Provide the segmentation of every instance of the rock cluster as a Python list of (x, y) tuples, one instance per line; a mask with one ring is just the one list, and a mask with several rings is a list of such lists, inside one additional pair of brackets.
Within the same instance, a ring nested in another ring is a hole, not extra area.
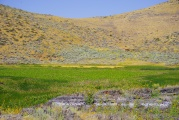
[[(151, 107), (157, 107), (163, 109), (165, 109), (169, 107), (172, 103), (173, 96), (171, 96), (171, 94), (174, 95), (179, 94), (179, 87), (170, 87), (172, 88), (167, 87), (169, 88), (164, 88), (158, 91), (159, 93), (159, 94), (157, 98), (153, 98), (152, 95), (154, 91), (153, 91), (150, 89), (145, 88), (141, 89), (137, 89), (123, 93), (122, 91), (118, 90), (106, 90), (100, 91), (93, 95), (94, 102), (92, 103), (96, 106), (114, 106), (119, 105), (123, 107), (128, 107), (132, 108), (136, 106), (142, 106), (146, 108)], [(84, 106), (82, 107), (87, 106), (87, 104), (85, 100), (85, 96), (82, 94), (73, 94), (75, 95), (64, 96), (60, 96), (51, 100), (47, 103), (47, 105), (62, 106), (71, 106), (75, 107)]]
[[(30, 108), (24, 108), (19, 114), (15, 115), (0, 115), (0, 119), (6, 119), (10, 120), (17, 119), (19, 120), (24, 119), (54, 119), (75, 120), (79, 120), (83, 119), (80, 116), (80, 112), (85, 111), (89, 111), (95, 112), (98, 107), (107, 107), (112, 106), (110, 107), (116, 106), (126, 108), (136, 108), (137, 106), (137, 109), (144, 108), (159, 108), (163, 110), (170, 107), (175, 96), (179, 94), (179, 87), (175, 86), (177, 87), (171, 87), (163, 88), (159, 90), (157, 90), (158, 94), (158, 96), (156, 97), (152, 97), (153, 92), (157, 92), (147, 88), (130, 90), (130, 91), (110, 90), (106, 90), (100, 91), (94, 94), (93, 93), (94, 104), (93, 102), (91, 106), (86, 103), (86, 96), (82, 94), (77, 94), (61, 96), (55, 98), (50, 100), (45, 104), (43, 106), (39, 106)], [(96, 113), (91, 117), (94, 117), (100, 120), (102, 119), (107, 120), (105, 119), (110, 119), (114, 120), (120, 118), (121, 116), (117, 114), (108, 114), (110, 115)], [(129, 116), (127, 114), (124, 119), (131, 119), (129, 118), (125, 118)]]

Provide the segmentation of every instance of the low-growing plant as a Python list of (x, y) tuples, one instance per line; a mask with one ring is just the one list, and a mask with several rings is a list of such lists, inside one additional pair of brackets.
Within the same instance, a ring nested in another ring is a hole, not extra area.
[(175, 116), (179, 117), (179, 101), (178, 100), (174, 100), (172, 103), (172, 104), (170, 108), (169, 113), (171, 116)]
[(93, 104), (94, 102), (94, 97), (92, 93), (87, 93), (87, 96), (85, 98), (85, 103), (89, 105)]
[(157, 89), (161, 86), (158, 84), (154, 84), (151, 86), (155, 89)]
[(153, 90), (151, 95), (152, 97), (156, 97), (160, 95), (160, 92), (157, 90)]

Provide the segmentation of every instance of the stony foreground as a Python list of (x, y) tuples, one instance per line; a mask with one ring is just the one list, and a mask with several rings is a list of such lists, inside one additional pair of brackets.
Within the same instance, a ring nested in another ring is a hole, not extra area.
[[(94, 94), (89, 93), (86, 95), (81, 94), (77, 94), (61, 96), (52, 99), (48, 102), (42, 106), (35, 107), (29, 108), (25, 108), (17, 115), (0, 115), (0, 119), (10, 120), (33, 119), (46, 119), (51, 120), (55, 119), (74, 120), (79, 120), (85, 119), (93, 120), (91, 119), (105, 120), (138, 119), (139, 116), (133, 116), (127, 113), (137, 111), (146, 114), (144, 111), (153, 110), (155, 114), (148, 114), (148, 119), (166, 119), (166, 118), (179, 120), (179, 111), (174, 111), (175, 116), (171, 116), (168, 114), (158, 113), (154, 110), (162, 111), (165, 111), (172, 108), (175, 100), (175, 107), (179, 107), (179, 102), (177, 97), (179, 93), (179, 87), (177, 86), (175, 87), (171, 87), (160, 89), (153, 90), (145, 88), (141, 89), (137, 89), (128, 91), (114, 90), (106, 90), (100, 91)], [(145, 119), (145, 115), (142, 117)]]

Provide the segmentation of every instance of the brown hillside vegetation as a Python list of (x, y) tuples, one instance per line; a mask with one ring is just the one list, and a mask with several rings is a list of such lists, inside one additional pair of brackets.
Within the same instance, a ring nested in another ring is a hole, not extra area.
[(56, 64), (117, 64), (123, 61), (131, 59), (136, 60), (140, 60), (150, 62), (172, 64), (179, 64), (179, 0), (171, 0), (168, 2), (162, 3), (152, 7), (118, 15), (101, 17), (77, 19), (69, 19), (48, 15), (44, 15), (32, 13), (2, 5), (0, 5), (0, 64), (13, 64), (17, 63), (34, 64), (45, 64), (49, 63)]

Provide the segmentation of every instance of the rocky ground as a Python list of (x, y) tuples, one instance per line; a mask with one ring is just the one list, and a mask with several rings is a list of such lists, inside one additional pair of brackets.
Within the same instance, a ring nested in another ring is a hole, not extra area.
[[(166, 109), (170, 108), (173, 103), (173, 101), (178, 99), (177, 97), (179, 93), (179, 86), (174, 86), (176, 87), (170, 87), (159, 89), (153, 90), (146, 88), (130, 90), (131, 91), (113, 90), (106, 90), (100, 91), (94, 94), (90, 94), (90, 93), (86, 95), (82, 94), (77, 94), (61, 96), (55, 98), (50, 100), (50, 101), (45, 104), (41, 106), (29, 108), (24, 108), (19, 114), (15, 115), (2, 115), (1, 114), (0, 119), (10, 120), (33, 119), (44, 119), (55, 120), (59, 119), (70, 120), (78, 120), (87, 119), (91, 120), (94, 119), (103, 120), (107, 120), (136, 119), (136, 117), (129, 116), (125, 110), (126, 107), (129, 111), (135, 108), (136, 111), (136, 109), (140, 111), (140, 110), (144, 109), (157, 108), (157, 109), (165, 111)], [(179, 111), (177, 116), (172, 117), (172, 119), (174, 119), (178, 120), (179, 118)], [(151, 118), (155, 120), (155, 115), (153, 114)], [(179, 105), (179, 101), (177, 101), (177, 105)], [(125, 112), (119, 112), (120, 110), (124, 111)], [(163, 119), (162, 116), (158, 119)], [(116, 111), (111, 111), (115, 109), (113, 108), (118, 108), (114, 110)], [(106, 109), (106, 112), (104, 112), (104, 109)]]

